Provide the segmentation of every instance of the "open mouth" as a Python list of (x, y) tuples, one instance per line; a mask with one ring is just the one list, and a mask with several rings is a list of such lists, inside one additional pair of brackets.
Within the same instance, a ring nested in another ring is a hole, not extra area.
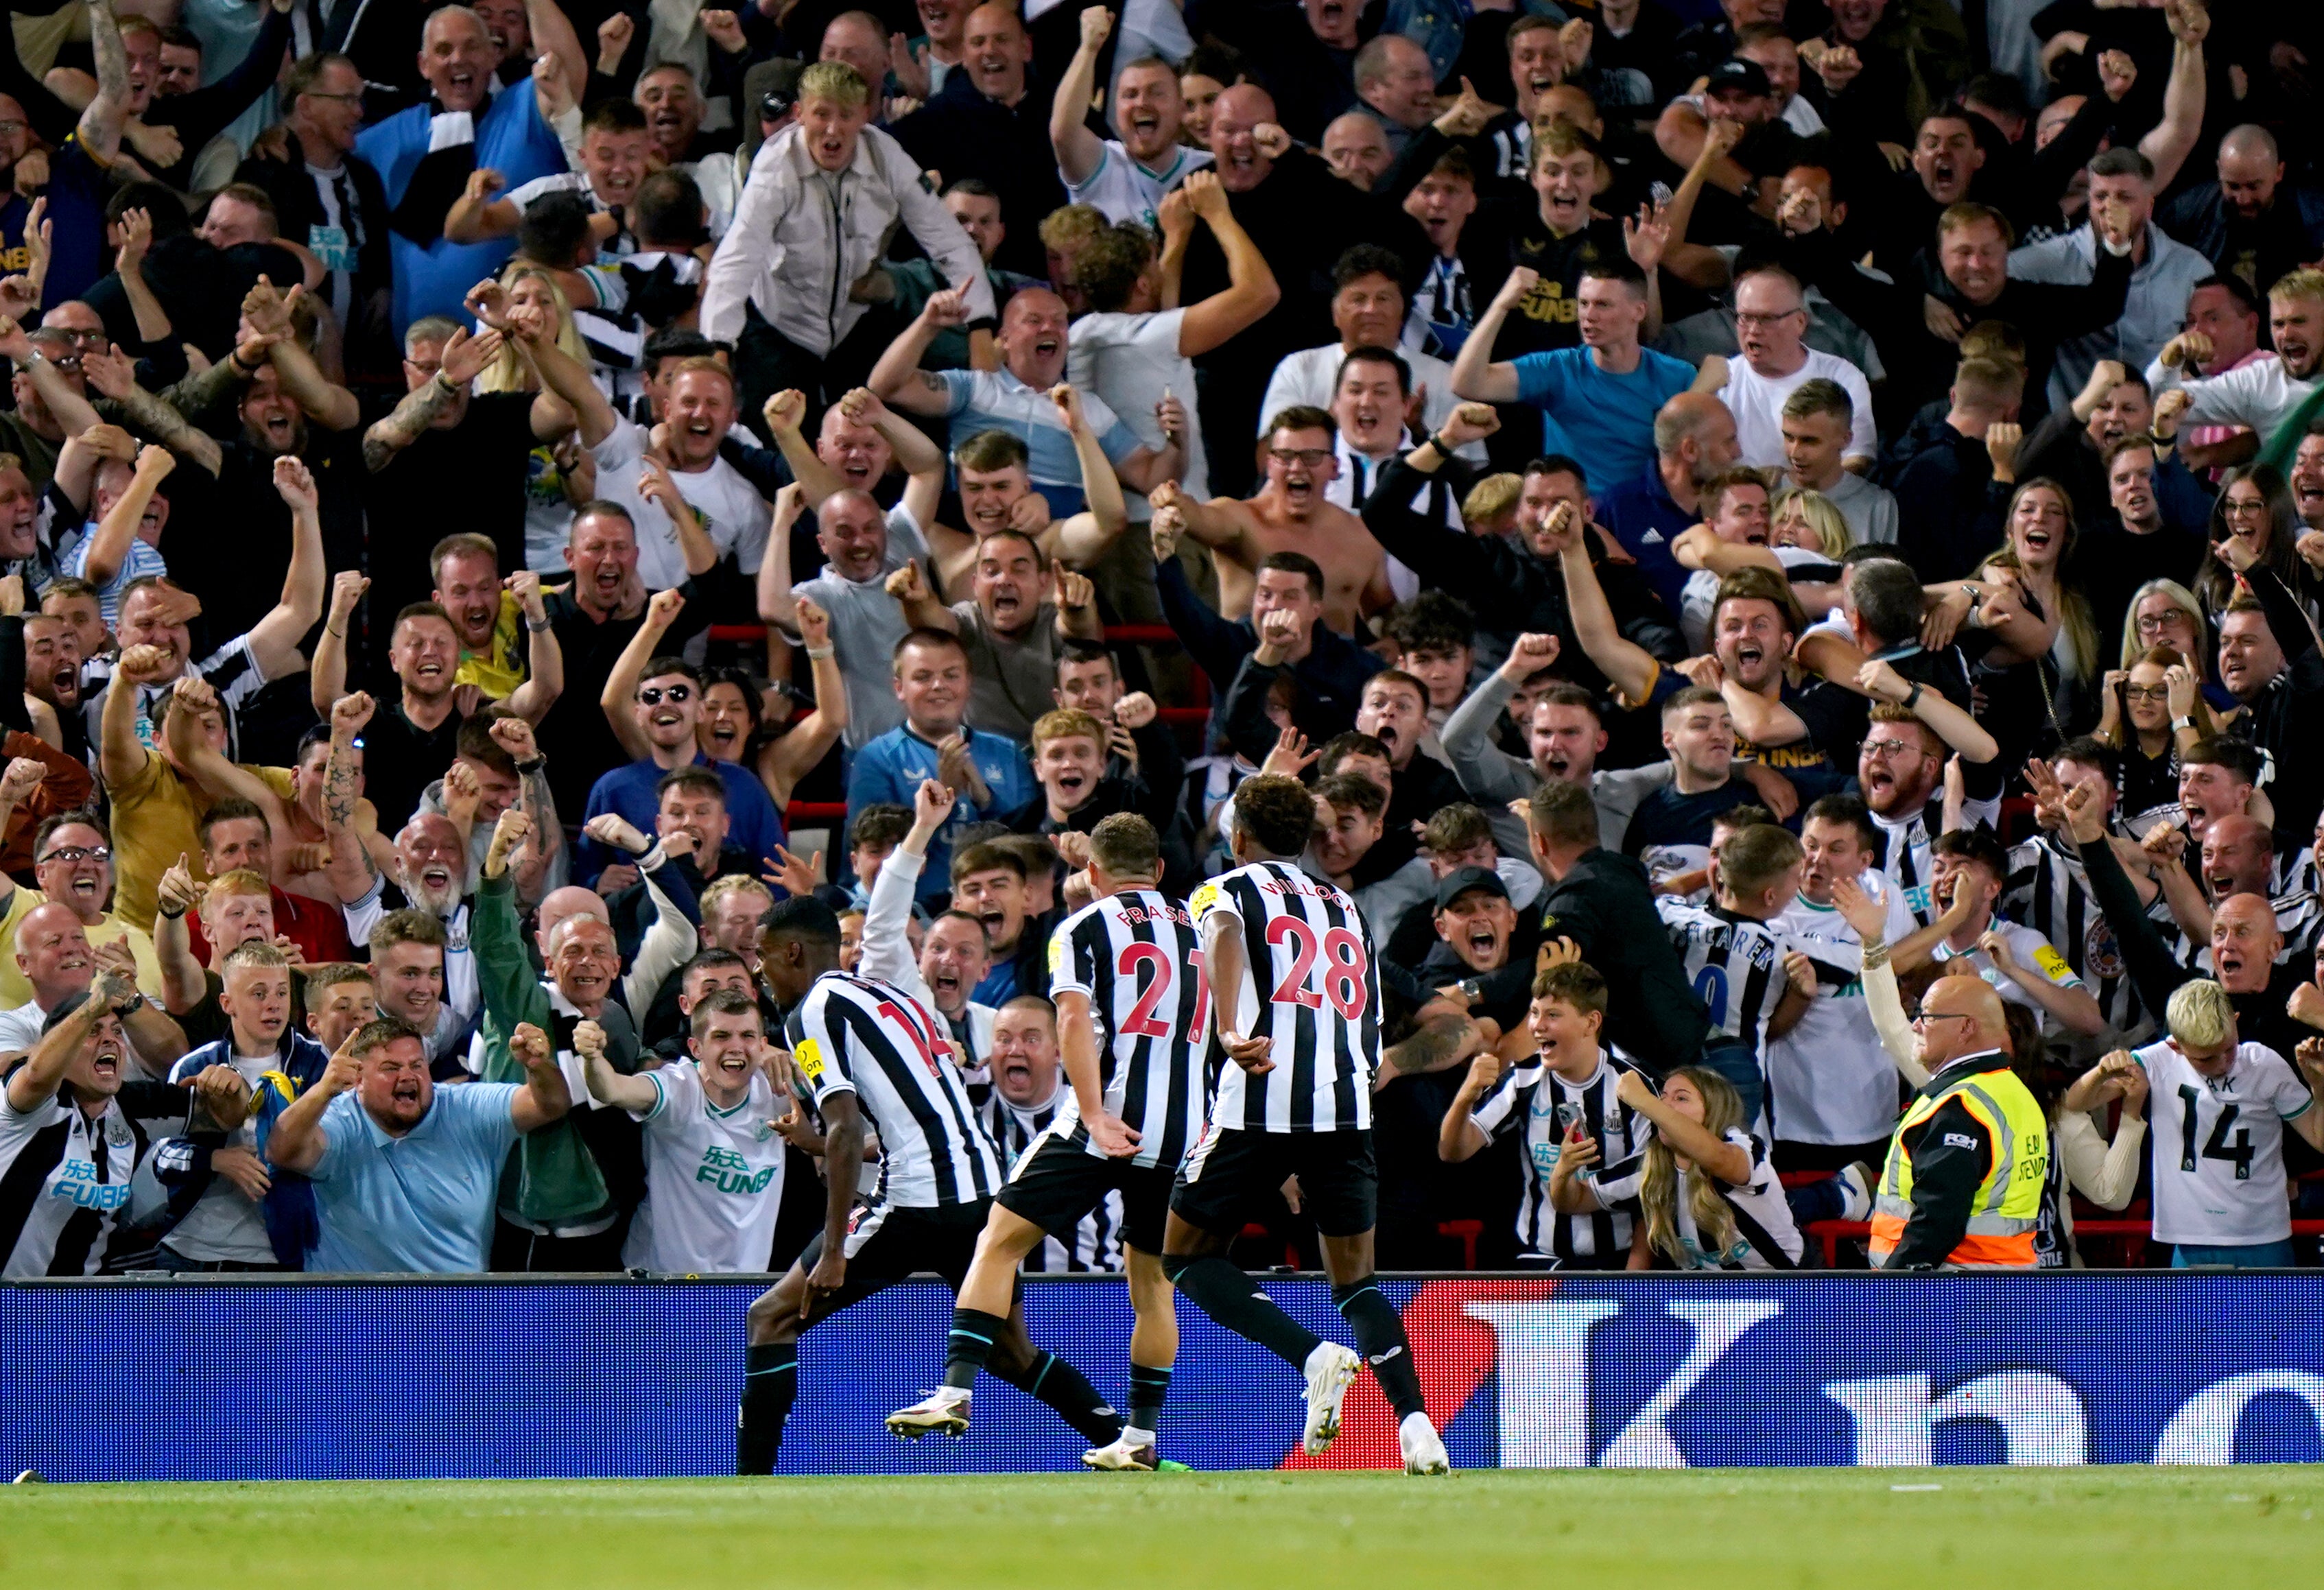
[(1383, 724), (1374, 731), (1374, 736), (1392, 752), (1397, 748), (1400, 736), (1400, 731), (1397, 726)]
[(430, 891), (441, 892), (450, 890), (454, 880), (447, 866), (433, 864), (422, 868), (420, 877), (422, 887)]
[(108, 1044), (98, 1049), (92, 1059), (91, 1068), (93, 1074), (101, 1081), (114, 1081), (119, 1078), (121, 1068), (121, 1054), (117, 1047)]
[(1006, 922), (1006, 913), (999, 909), (979, 913), (979, 919), (986, 927), (989, 940), (997, 949), (1001, 940), (1003, 929)]
[(818, 140), (816, 146), (818, 152), (827, 162), (835, 162), (841, 156), (844, 148), (844, 139), (837, 134), (826, 134)]
[(1531, 97), (1536, 98), (1561, 86), (1560, 79), (1546, 68), (1539, 68), (1526, 75), (1522, 86)]
[(1056, 776), (1055, 782), (1057, 792), (1061, 798), (1070, 798), (1077, 796), (1088, 786), (1085, 775), (1077, 770), (1060, 773)]
[(714, 438), (716, 433), (712, 422), (705, 418), (694, 418), (688, 420), (683, 427), (684, 433), (697, 439)]
[(2245, 963), (2243, 954), (2239, 949), (2223, 947), (2214, 950), (2213, 956), (2216, 971), (2222, 979), (2238, 975), (2244, 968)]
[(1570, 779), (1572, 764), (1570, 757), (1564, 752), (1551, 752), (1543, 758), (1543, 766), (1549, 779), (1562, 781)]
[(731, 723), (717, 722), (708, 726), (706, 731), (706, 737), (713, 745), (722, 748), (731, 747), (739, 743), (742, 737), (739, 728)]
[(415, 1078), (401, 1078), (393, 1084), (391, 1096), (396, 1104), (416, 1105), (420, 1103), (421, 1092), (420, 1082)]
[(1764, 660), (1766, 654), (1763, 647), (1756, 642), (1740, 642), (1733, 647), (1733, 658), (1738, 671), (1755, 670)]
[[(98, 901), (101, 892), (101, 883), (98, 878), (88, 875), (75, 875), (69, 883), (69, 889), (75, 901), (94, 906)], [(88, 965), (85, 960), (75, 964)]]
[(2053, 538), (2051, 532), (2043, 529), (2029, 528), (2022, 533), (2026, 550), (2031, 552), (2045, 552), (2053, 545)]
[(1547, 200), (1547, 207), (1553, 217), (1562, 221), (1571, 221), (1580, 215), (1583, 203), (1579, 196), (1553, 190)]
[(674, 710), (664, 708), (656, 710), (650, 720), (653, 727), (659, 729), (669, 729), (683, 724), (682, 715)]
[(991, 605), (996, 616), (1014, 616), (1022, 609), (1022, 597), (1012, 589), (995, 589), (991, 596)]
[(940, 1005), (954, 1003), (964, 994), (962, 979), (957, 970), (940, 967), (929, 974), (928, 978), (931, 990)]
[(748, 1058), (738, 1051), (729, 1053), (720, 1058), (718, 1065), (719, 1070), (729, 1077), (740, 1077), (747, 1074), (752, 1068)]
[(1489, 928), (1475, 928), (1470, 931), (1467, 941), (1472, 955), (1477, 961), (1489, 961), (1497, 955), (1499, 945), (1499, 937), (1497, 931)]
[(288, 414), (275, 413), (268, 416), (263, 422), (263, 430), (269, 439), (288, 445), (294, 433), (292, 420)]

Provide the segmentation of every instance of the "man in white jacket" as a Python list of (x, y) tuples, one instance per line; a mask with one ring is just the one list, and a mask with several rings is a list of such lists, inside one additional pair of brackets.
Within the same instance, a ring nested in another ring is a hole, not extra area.
[(963, 228), (922, 183), (920, 167), (888, 133), (870, 126), (871, 90), (853, 67), (824, 60), (808, 67), (798, 79), (798, 120), (761, 145), (707, 273), (700, 324), (705, 336), (733, 347), (744, 413), (754, 417), (769, 393), (795, 387), (808, 395), (810, 428), (829, 402), (863, 381), (884, 343), (876, 337), (854, 338), (867, 310), (849, 290), (880, 263), (887, 240), (899, 224), (913, 235), (949, 282), (966, 284), (969, 328), (989, 327), (996, 311), (981, 256)]

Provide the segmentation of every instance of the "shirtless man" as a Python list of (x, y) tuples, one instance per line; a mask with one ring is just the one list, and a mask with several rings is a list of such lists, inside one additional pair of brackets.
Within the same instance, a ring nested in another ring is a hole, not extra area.
[(1297, 551), (1314, 559), (1325, 573), (1325, 622), (1341, 634), (1361, 634), (1360, 616), (1383, 610), (1394, 604), (1384, 552), (1356, 516), (1325, 500), (1325, 490), (1338, 473), (1333, 420), (1325, 411), (1302, 406), (1285, 410), (1272, 418), (1266, 437), (1265, 486), (1250, 499), (1217, 498), (1198, 504), (1170, 482), (1150, 493), (1159, 532), (1166, 513), (1216, 555), (1222, 616), (1231, 620), (1250, 615), (1258, 565), (1272, 552)]
[[(1088, 507), (1065, 518), (1052, 519), (1047, 501), (1032, 486), (1028, 451), (1019, 439), (1006, 431), (982, 431), (958, 441), (953, 458), (966, 530), (942, 524), (934, 518), (945, 487), (948, 463), (943, 451), (917, 427), (893, 411), (867, 387), (851, 390), (827, 412), (849, 427), (863, 427), (885, 444), (908, 480), (899, 505), (922, 531), (938, 577), (938, 588), (948, 597), (964, 597), (972, 586), (982, 538), (1005, 528), (1033, 538), (1049, 560), (1084, 568), (1097, 559), (1128, 523), (1122, 488), (1087, 421), (1077, 389), (1061, 382), (1047, 393), (1072, 436)], [(807, 447), (798, 426), (805, 401), (798, 392), (783, 392), (770, 398), (765, 411), (773, 432), (813, 508), (848, 483)]]

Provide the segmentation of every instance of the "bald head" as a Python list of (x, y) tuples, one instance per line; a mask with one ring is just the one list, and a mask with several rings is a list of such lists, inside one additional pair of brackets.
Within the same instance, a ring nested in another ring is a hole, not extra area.
[(545, 956), (549, 953), (558, 927), (569, 918), (581, 915), (593, 916), (610, 924), (610, 911), (603, 898), (592, 890), (576, 884), (551, 891), (539, 906), (537, 940)]
[(1260, 149), (1254, 134), (1259, 127), (1277, 124), (1277, 112), (1271, 96), (1253, 84), (1239, 84), (1221, 93), (1213, 109), (1210, 144), (1222, 185), (1230, 192), (1244, 192), (1260, 184), (1273, 170), (1273, 159)]
[(2229, 994), (2255, 994), (2268, 987), (2275, 957), (2283, 945), (2272, 902), (2262, 893), (2244, 892), (2232, 895), (2214, 907), (2211, 945), (2214, 975)]
[(1733, 417), (1721, 401), (1712, 393), (1690, 392), (1673, 398), (1658, 411), (1654, 427), (1655, 447), (1666, 472), (1683, 467), (1698, 487), (1734, 465), (1740, 452)]
[(1939, 978), (1923, 996), (1917, 1029), (1917, 1058), (1932, 1073), (1963, 1056), (2008, 1048), (2006, 1018), (1999, 994), (1979, 976), (1950, 975)]
[(2269, 827), (2246, 814), (2234, 813), (2213, 819), (2204, 832), (2201, 847), (2202, 878), (2208, 892), (2215, 901), (2235, 896), (2265, 896), (2273, 870), (2273, 839)]
[(2279, 145), (2267, 128), (2246, 123), (2230, 129), (2222, 138), (2216, 160), (2223, 205), (2234, 215), (2248, 222), (2270, 208), (2284, 173)]

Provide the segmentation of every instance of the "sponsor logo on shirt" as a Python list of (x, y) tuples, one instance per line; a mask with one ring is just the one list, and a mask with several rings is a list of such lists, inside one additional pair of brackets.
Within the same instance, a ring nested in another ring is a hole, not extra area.
[(736, 1196), (752, 1196), (764, 1193), (777, 1171), (770, 1166), (754, 1172), (742, 1156), (732, 1150), (714, 1146), (706, 1151), (696, 1178), (697, 1184), (715, 1187), (719, 1191)]

